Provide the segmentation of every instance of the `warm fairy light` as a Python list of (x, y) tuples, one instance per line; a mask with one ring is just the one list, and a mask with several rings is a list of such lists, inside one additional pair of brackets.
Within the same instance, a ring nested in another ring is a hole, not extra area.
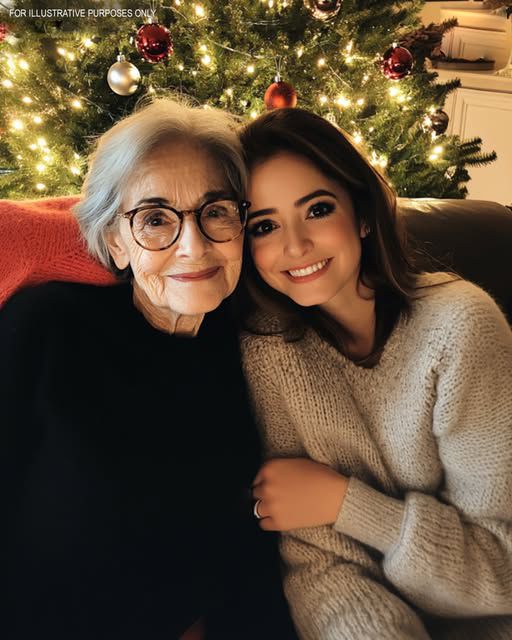
[(20, 129), (21, 131), (24, 127), (24, 125), (22, 121), (18, 119), (16, 119), (12, 121), (12, 128), (19, 131)]
[(183, 71), (184, 70), (184, 66), (183, 64), (179, 64), (178, 67), (179, 71)]
[(385, 168), (388, 164), (388, 159), (384, 156), (382, 156), (380, 160), (379, 164), (381, 168)]
[(233, 95), (233, 89), (231, 88), (227, 88), (225, 92), (229, 97), (232, 97)]
[(67, 52), (64, 48), (58, 46), (57, 51), (61, 56), (66, 56)]
[(87, 48), (91, 48), (94, 46), (94, 42), (89, 38), (88, 37), (83, 40), (83, 45)]
[(351, 64), (353, 62), (354, 58), (354, 57), (350, 55), (346, 55), (348, 56), (345, 56), (345, 61), (347, 64)]
[(74, 152), (74, 154), (73, 154), (75, 159), (78, 159), (76, 160), (80, 159), (80, 157), (78, 153)]
[(355, 133), (353, 136), (353, 138), (356, 144), (360, 144), (361, 143), (363, 139), (360, 133)]
[(10, 70), (13, 72), (16, 70), (16, 67), (14, 62), (12, 58), (10, 57), (8, 57), (7, 64)]
[(200, 51), (204, 53), (207, 52), (207, 46), (205, 44), (201, 44), (199, 48)]
[(75, 55), (73, 53), (69, 52), (68, 54), (67, 52), (67, 58), (72, 61), (76, 60), (75, 59)]
[(339, 96), (337, 100), (336, 101), (337, 105), (341, 107), (346, 107), (350, 106), (351, 103), (349, 99), (344, 96)]
[(356, 103), (359, 107), (360, 106), (364, 105), (365, 101), (364, 98), (360, 98), (358, 99), (357, 99)]
[(322, 104), (326, 104), (328, 100), (327, 96), (323, 95), (322, 94), (319, 98), (320, 103)]
[(41, 163), (40, 163), (36, 165), (36, 168), (39, 173), (43, 173), (46, 169), (47, 168), (45, 164)]
[(79, 168), (75, 166), (71, 166), (70, 169), (71, 173), (74, 175), (78, 175), (80, 174), (80, 170)]
[(368, 81), (369, 77), (369, 75), (367, 74), (365, 74), (362, 79), (362, 84), (364, 84)]
[(369, 131), (370, 133), (374, 131), (374, 127), (372, 125), (369, 129)]
[(46, 189), (46, 185), (42, 183), (38, 183), (35, 185), (37, 190), (42, 191)]
[(389, 88), (388, 92), (391, 97), (396, 97), (400, 94), (400, 90), (397, 87), (393, 86)]
[(249, 74), (253, 74), (255, 71), (255, 66), (252, 64), (251, 64), (247, 66), (247, 73)]
[(177, 6), (181, 6), (181, 0), (174, 0), (174, 4)]
[(322, 67), (325, 66), (326, 62), (325, 58), (320, 58), (319, 60), (318, 58), (317, 65), (318, 67)]
[(197, 74), (197, 70), (193, 70), (192, 73), (193, 76), (195, 77)]
[(18, 62), (18, 63), (21, 69), (26, 70), (30, 69), (28, 63), (24, 60), (23, 59)]
[(80, 109), (82, 108), (82, 104), (80, 100), (76, 99), (75, 99), (71, 101), (71, 106), (76, 109)]
[(268, 0), (268, 4), (269, 8), (273, 8), (274, 4), (274, 0)]
[(256, 119), (258, 117), (258, 113), (257, 112), (253, 110), (254, 111), (251, 111), (250, 115), (251, 119)]
[(29, 149), (34, 150), (35, 150), (37, 149), (37, 145), (32, 143), (32, 144), (29, 145)]
[(346, 46), (345, 51), (346, 49), (346, 53), (348, 56), (352, 52), (353, 46), (353, 41), (351, 40)]
[(433, 106), (430, 106), (429, 109), (429, 113), (433, 114), (436, 110), (437, 109)]
[(202, 64), (206, 66), (210, 65), (211, 63), (211, 57), (207, 54), (205, 54), (201, 59)]
[(11, 88), (14, 86), (11, 80), (7, 79), (6, 79), (2, 81), (2, 86), (5, 88)]
[(47, 147), (47, 143), (45, 139), (46, 138), (40, 137), (37, 140), (37, 144), (41, 147)]
[(15, 157), (19, 160), (23, 159), (22, 158), (22, 155), (20, 154), (19, 154)]
[(439, 158), (438, 154), (434, 153), (433, 153), (429, 155), (429, 159), (430, 161), (434, 161), (438, 159)]
[(51, 164), (52, 160), (51, 156), (49, 155), (45, 155), (43, 158), (44, 162), (48, 163), (46, 164)]
[(304, 52), (304, 51), (303, 47), (299, 47), (297, 50), (297, 57), (300, 58), (301, 58)]
[(42, 122), (42, 118), (39, 116), (37, 115), (33, 117), (33, 122), (36, 124), (41, 124)]
[(32, 103), (32, 99), (28, 96), (24, 96), (22, 99), (22, 102), (26, 104), (30, 104)]
[(195, 7), (195, 13), (197, 17), (201, 18), (205, 16), (205, 11), (203, 6), (198, 4), (196, 4)]
[(435, 147), (434, 146), (433, 153), (436, 154), (440, 154), (442, 153), (444, 149), (443, 146), (439, 145)]

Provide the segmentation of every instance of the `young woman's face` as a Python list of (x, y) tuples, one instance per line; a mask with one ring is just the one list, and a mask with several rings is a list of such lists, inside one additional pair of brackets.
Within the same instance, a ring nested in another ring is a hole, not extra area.
[(356, 294), (359, 277), (361, 254), (361, 238), (364, 234), (356, 221), (351, 199), (345, 188), (327, 177), (305, 158), (289, 153), (282, 153), (256, 166), (250, 176), (248, 199), (251, 203), (247, 230), (251, 254), (258, 272), (267, 284), (302, 306), (318, 305), (328, 310), (332, 304), (349, 301)]

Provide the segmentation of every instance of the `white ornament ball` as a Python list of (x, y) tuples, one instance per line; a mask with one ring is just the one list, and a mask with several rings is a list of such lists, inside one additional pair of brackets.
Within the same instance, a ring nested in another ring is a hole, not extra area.
[(126, 60), (124, 55), (119, 55), (116, 62), (109, 69), (107, 76), (107, 81), (112, 91), (117, 94), (123, 96), (128, 96), (134, 94), (140, 84), (141, 75), (136, 66)]

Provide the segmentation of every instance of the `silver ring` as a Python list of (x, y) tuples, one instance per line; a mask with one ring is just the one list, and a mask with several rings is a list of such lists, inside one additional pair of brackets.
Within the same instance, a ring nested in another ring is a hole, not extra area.
[(263, 518), (263, 516), (259, 513), (258, 508), (260, 504), (262, 501), (261, 499), (257, 499), (255, 503), (253, 509), (254, 516), (259, 520)]

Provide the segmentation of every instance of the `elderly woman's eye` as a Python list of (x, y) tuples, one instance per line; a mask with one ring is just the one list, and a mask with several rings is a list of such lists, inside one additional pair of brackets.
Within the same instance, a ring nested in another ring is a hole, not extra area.
[(165, 212), (159, 211), (152, 211), (145, 214), (143, 218), (143, 222), (144, 226), (154, 227), (158, 227), (169, 223), (169, 219)]
[(247, 229), (249, 234), (255, 237), (262, 236), (270, 234), (273, 230), (277, 228), (276, 224), (270, 220), (263, 220), (251, 226)]
[(328, 215), (332, 213), (335, 209), (334, 203), (328, 202), (317, 202), (311, 206), (308, 210), (308, 218), (320, 218)]

